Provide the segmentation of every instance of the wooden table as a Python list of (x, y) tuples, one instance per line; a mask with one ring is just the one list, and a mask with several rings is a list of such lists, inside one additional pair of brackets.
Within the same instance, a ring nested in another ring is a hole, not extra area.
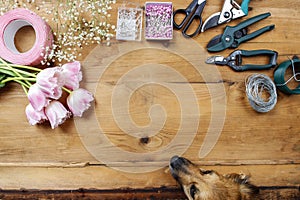
[[(206, 45), (213, 36), (220, 34), (226, 24), (200, 34), (193, 39), (184, 39), (179, 31), (174, 31), (174, 39), (168, 43), (146, 41), (136, 42), (122, 42), (113, 40), (110, 46), (102, 45), (89, 47), (84, 50), (82, 60), (84, 79), (82, 86), (93, 91), (95, 98), (95, 105), (80, 119), (70, 119), (54, 131), (47, 125), (29, 126), (24, 111), (28, 101), (22, 89), (17, 84), (10, 84), (1, 91), (0, 101), (1, 105), (0, 122), (0, 198), (32, 197), (79, 198), (88, 197), (92, 199), (103, 198), (127, 199), (134, 198), (185, 198), (167, 169), (168, 161), (172, 154), (179, 154), (206, 168), (216, 170), (221, 173), (240, 172), (251, 174), (253, 183), (261, 187), (263, 193), (270, 199), (293, 199), (300, 198), (299, 190), (300, 178), (300, 145), (298, 121), (300, 117), (299, 95), (286, 95), (278, 90), (278, 103), (272, 111), (262, 114), (253, 110), (249, 104), (245, 92), (245, 78), (254, 73), (263, 73), (273, 78), (274, 69), (261, 71), (234, 72), (229, 67), (205, 66), (204, 61), (209, 54), (205, 49)], [(254, 0), (249, 3), (251, 8), (247, 17), (232, 21), (231, 26), (250, 17), (266, 12), (271, 12), (272, 16), (250, 27), (250, 32), (268, 24), (276, 24), (276, 29), (242, 45), (241, 49), (251, 50), (264, 48), (275, 50), (279, 53), (278, 64), (295, 55), (299, 55), (300, 35), (300, 1), (290, 0), (280, 1), (276, 0), (262, 1)], [(207, 2), (203, 15), (204, 19), (221, 9), (223, 1), (212, 0)], [(172, 1), (174, 9), (185, 8), (190, 1)], [(116, 24), (117, 8), (121, 5), (121, 1), (113, 6), (111, 22)], [(228, 55), (233, 49), (220, 52), (221, 55)], [(134, 1), (142, 5), (146, 1)], [(172, 142), (177, 136), (181, 139)], [(257, 61), (265, 61), (264, 57)]]

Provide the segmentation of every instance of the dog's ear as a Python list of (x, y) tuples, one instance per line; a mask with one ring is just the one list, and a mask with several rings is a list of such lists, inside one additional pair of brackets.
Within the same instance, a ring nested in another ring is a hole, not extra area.
[(231, 180), (236, 183), (239, 184), (240, 188), (240, 192), (243, 194), (258, 194), (259, 192), (259, 188), (254, 185), (251, 184), (249, 180), (250, 178), (251, 177), (242, 173), (238, 174), (234, 173), (233, 174), (229, 174), (225, 175), (226, 178)]
[(255, 195), (259, 193), (259, 188), (256, 186), (249, 183), (244, 184), (240, 185), (240, 190), (242, 194), (244, 194)]
[(233, 181), (234, 182), (240, 184), (245, 184), (249, 182), (249, 178), (251, 177), (242, 173), (239, 174), (235, 173), (230, 173), (232, 174), (228, 174), (224, 175), (225, 177), (226, 178)]

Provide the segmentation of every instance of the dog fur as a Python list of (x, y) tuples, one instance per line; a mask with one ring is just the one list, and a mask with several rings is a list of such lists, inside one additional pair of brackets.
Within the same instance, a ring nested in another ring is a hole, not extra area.
[(172, 175), (175, 179), (181, 186), (185, 194), (189, 200), (237, 200), (256, 199), (255, 197), (258, 193), (258, 188), (249, 182), (249, 176), (242, 174), (235, 174), (235, 173), (223, 175), (218, 174), (216, 171), (210, 170), (205, 170), (194, 164), (190, 161), (182, 157), (174, 156), (170, 161), (170, 170)]

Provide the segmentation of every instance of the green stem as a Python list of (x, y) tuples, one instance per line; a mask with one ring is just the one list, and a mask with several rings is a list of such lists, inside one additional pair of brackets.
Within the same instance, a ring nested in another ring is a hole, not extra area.
[(22, 84), (21, 85), (26, 95), (27, 97), (28, 95), (28, 91), (26, 86)]
[(72, 91), (64, 87), (62, 87), (62, 89), (70, 94), (72, 93)]
[[(7, 78), (1, 81), (0, 83), (5, 83), (11, 81), (20, 80), (23, 81), (21, 80), (26, 81), (36, 81), (36, 79), (35, 78), (31, 78), (19, 77), (10, 77), (8, 78)], [(31, 85), (31, 83), (28, 84)]]
[[(20, 77), (24, 77), (22, 76), (9, 64), (1, 58), (0, 57), (0, 61), (4, 64), (12, 71), (18, 76)], [(25, 79), (25, 81), (28, 85), (32, 85), (27, 81)]]
[(11, 76), (13, 76), (14, 78), (15, 74), (16, 73), (14, 73), (10, 70), (5, 69), (1, 68), (0, 69), (0, 73), (5, 74)]
[(42, 71), (41, 69), (29, 66), (15, 64), (11, 64), (7, 62), (0, 57), (0, 63), (1, 61), (0, 65), (2, 65), (9, 66), (7, 65), (19, 68), (30, 69), (28, 70), (38, 71)]
[[(20, 73), (21, 74), (31, 77), (35, 77), (37, 76), (33, 73), (28, 72), (23, 70), (18, 69), (14, 69), (13, 73), (14, 71), (16, 73), (16, 72), (20, 74), (19, 75), (19, 76), (21, 76)], [(0, 72), (1, 70), (2, 69), (8, 71), (6, 70), (10, 70), (10, 73), (12, 71), (11, 68), (6, 66), (2, 67), (1, 68), (1, 63), (0, 66)], [(14, 73), (13, 77), (15, 75)], [(18, 75), (18, 74), (15, 74), (17, 75)]]
[[(16, 82), (20, 84), (23, 88), (24, 90), (24, 87), (29, 89), (31, 85), (32, 84), (28, 85), (20, 80), (13, 80)], [(27, 90), (25, 93), (27, 94)]]
[(1, 63), (0, 64), (0, 66), (9, 66), (7, 65), (14, 67), (24, 69), (26, 69), (39, 72), (43, 70), (41, 69), (29, 66), (20, 65), (5, 63), (5, 61), (3, 61), (0, 57), (0, 62), (3, 62)]

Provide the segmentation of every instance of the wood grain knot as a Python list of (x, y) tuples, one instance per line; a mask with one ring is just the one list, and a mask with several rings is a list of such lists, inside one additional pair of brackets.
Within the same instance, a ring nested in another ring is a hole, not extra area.
[(150, 140), (150, 138), (148, 137), (143, 137), (145, 138), (141, 138), (140, 141), (142, 144), (148, 144)]

